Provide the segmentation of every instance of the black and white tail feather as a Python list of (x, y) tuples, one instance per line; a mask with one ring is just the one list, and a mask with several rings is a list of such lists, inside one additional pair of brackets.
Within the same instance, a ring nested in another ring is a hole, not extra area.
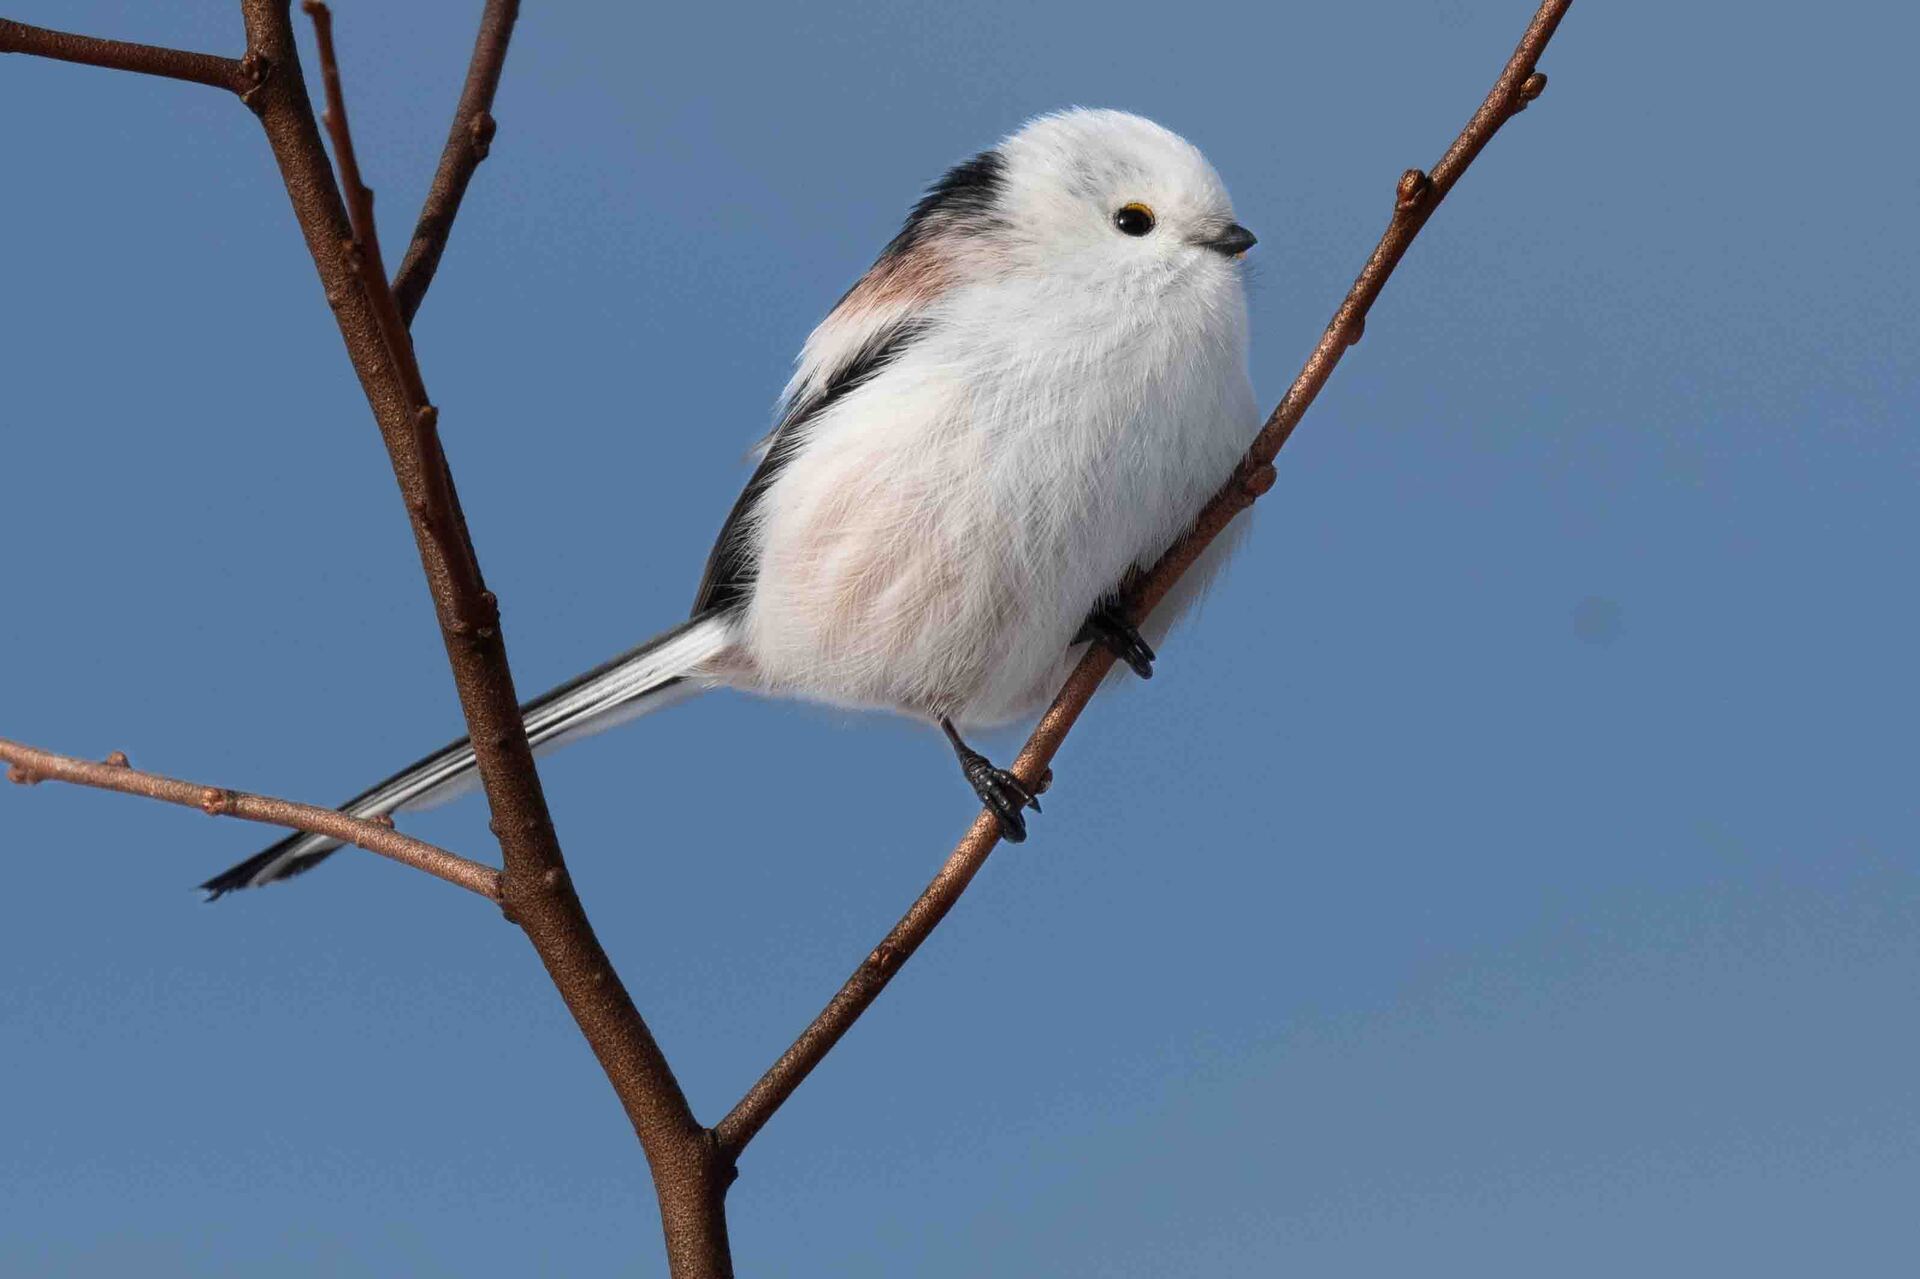
[[(608, 729), (714, 686), (696, 673), (731, 642), (731, 625), (723, 613), (709, 612), (695, 617), (524, 704), (521, 708), (530, 742), (538, 752)], [(462, 737), (340, 805), (341, 811), (357, 818), (368, 819), (435, 806), (461, 794), (478, 781), (471, 740)], [(211, 900), (238, 889), (256, 887), (301, 874), (319, 864), (341, 846), (339, 840), (298, 832), (199, 885)]]

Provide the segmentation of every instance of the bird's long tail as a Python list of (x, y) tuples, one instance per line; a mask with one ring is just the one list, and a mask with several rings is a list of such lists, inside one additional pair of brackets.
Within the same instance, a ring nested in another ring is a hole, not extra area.
[[(723, 614), (714, 611), (694, 618), (521, 706), (528, 737), (538, 751), (615, 726), (712, 686), (697, 673), (732, 642), (731, 624)], [(341, 805), (341, 811), (360, 818), (373, 818), (445, 802), (477, 780), (471, 741), (462, 737)], [(298, 832), (201, 884), (210, 901), (234, 890), (267, 884), (311, 870), (340, 846), (339, 840)]]

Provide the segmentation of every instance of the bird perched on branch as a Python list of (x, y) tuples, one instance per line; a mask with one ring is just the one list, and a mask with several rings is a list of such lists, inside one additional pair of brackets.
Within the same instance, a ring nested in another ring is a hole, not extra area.
[[(1118, 111), (1075, 109), (1041, 117), (936, 181), (871, 267), (807, 339), (754, 473), (719, 531), (689, 620), (522, 707), (532, 744), (545, 748), (609, 727), (691, 693), (722, 686), (914, 715), (943, 729), (968, 781), (1014, 842), (1026, 837), (1023, 809), (1040, 807), (1026, 785), (964, 744), (960, 729), (1000, 724), (1043, 708), (1087, 643), (1103, 643), (1145, 678), (1157, 643), (1246, 529), (1236, 521), (1137, 631), (1120, 607), (1122, 586), (1181, 535), (1239, 460), (1258, 423), (1246, 368), (1246, 319), (1240, 259), (1256, 238), (1238, 223), (1223, 184), (1198, 149), (1155, 123)], [(463, 738), (343, 805), (362, 819), (429, 805), (473, 779), (474, 754)], [(325, 837), (298, 833), (204, 883), (211, 897), (304, 872), (339, 846)]]

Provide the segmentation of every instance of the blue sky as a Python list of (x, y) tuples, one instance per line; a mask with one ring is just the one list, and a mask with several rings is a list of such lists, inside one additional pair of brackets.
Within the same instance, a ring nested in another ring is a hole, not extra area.
[[(1432, 223), (1282, 461), (1247, 550), (1144, 686), (1102, 698), (1067, 746), (1033, 840), (997, 853), (952, 919), (749, 1151), (730, 1201), (737, 1262), (750, 1275), (1888, 1273), (1912, 1262), (1920, 1112), (1920, 902), (1914, 793), (1919, 346), (1909, 57), (1920, 23), (1901, 5), (1694, 6), (1579, 4), (1547, 57), (1548, 95), (1500, 136)], [(1254, 372), (1261, 401), (1277, 399), (1381, 227), (1401, 169), (1432, 163), (1492, 80), (1530, 6), (1386, 0), (1345, 6), (949, 5), (527, 7), (497, 107), (501, 128), (415, 333), (523, 689), (549, 685), (679, 618), (799, 342), (939, 171), (1040, 111), (1075, 102), (1141, 110), (1204, 147), (1254, 230)], [(458, 714), (391, 477), (260, 136), (245, 111), (212, 90), (1, 59), (0, 512), (0, 735), (235, 786), (330, 802), (453, 735)], [(522, 941), (476, 901), (370, 856), (344, 856), (298, 884), (205, 907), (189, 886), (259, 845), (251, 828), (47, 785), (0, 795), (10, 914), (0, 937), (0, 1270), (19, 1275), (663, 1273), (650, 1187), (617, 1106)], [(722, 1114), (919, 891), (974, 811), (940, 738), (909, 724), (720, 694), (553, 757), (542, 769), (582, 895), (703, 1118)], [(396, 257), (444, 135), (479, 3), (341, 4), (335, 7), (362, 159)], [(237, 53), (233, 5), (12, 0), (9, 17)], [(484, 805), (473, 799), (406, 823), (447, 846), (486, 853)]]

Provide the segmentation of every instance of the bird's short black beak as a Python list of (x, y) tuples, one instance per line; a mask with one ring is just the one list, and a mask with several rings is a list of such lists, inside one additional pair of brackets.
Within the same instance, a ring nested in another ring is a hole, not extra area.
[(1213, 236), (1197, 241), (1200, 245), (1228, 256), (1237, 256), (1257, 244), (1257, 237), (1245, 227), (1237, 223), (1229, 223)]

